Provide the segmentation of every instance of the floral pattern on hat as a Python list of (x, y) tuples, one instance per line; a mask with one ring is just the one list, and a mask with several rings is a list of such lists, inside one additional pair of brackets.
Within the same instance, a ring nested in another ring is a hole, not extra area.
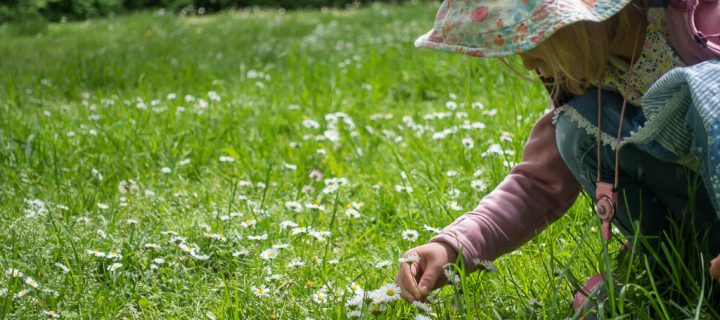
[(631, 0), (445, 0), (440, 6), (433, 29), (416, 40), (414, 46), (483, 57), (499, 57), (524, 52), (533, 48), (560, 28), (579, 21), (602, 21), (619, 12)]

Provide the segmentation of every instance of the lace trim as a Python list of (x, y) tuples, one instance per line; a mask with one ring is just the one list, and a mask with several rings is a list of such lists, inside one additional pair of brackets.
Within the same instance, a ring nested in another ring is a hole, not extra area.
[[(558, 107), (555, 111), (555, 115), (553, 119), (553, 123), (555, 123), (560, 113), (564, 112), (570, 116), (570, 120), (576, 124), (580, 129), (584, 129), (588, 135), (592, 136), (593, 138), (597, 139), (597, 126), (594, 125), (587, 120), (580, 114), (570, 105), (565, 105)], [(612, 150), (615, 150), (617, 146), (617, 138), (611, 136), (604, 132), (601, 132), (601, 140), (604, 145), (610, 146)]]

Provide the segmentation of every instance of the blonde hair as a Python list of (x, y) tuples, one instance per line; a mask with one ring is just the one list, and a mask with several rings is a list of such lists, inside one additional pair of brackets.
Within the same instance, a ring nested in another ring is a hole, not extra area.
[[(581, 94), (587, 89), (590, 83), (598, 83), (609, 64), (609, 49), (618, 45), (631, 31), (639, 35), (645, 31), (632, 30), (636, 24), (632, 20), (635, 15), (631, 10), (640, 10), (645, 16), (647, 0), (635, 0), (611, 18), (600, 22), (583, 21), (571, 24), (559, 30), (530, 51), (524, 53), (524, 56), (543, 61), (548, 68), (542, 76), (548, 79), (545, 84), (552, 88), (551, 94), (555, 98), (560, 92), (565, 91), (574, 94)], [(582, 75), (581, 80), (577, 75)]]

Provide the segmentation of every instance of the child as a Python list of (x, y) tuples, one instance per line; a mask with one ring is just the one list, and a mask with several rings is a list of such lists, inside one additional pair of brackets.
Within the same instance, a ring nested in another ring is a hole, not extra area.
[(550, 88), (554, 109), (537, 121), (524, 148), (523, 161), (512, 169), (506, 178), (471, 211), (463, 215), (424, 245), (408, 250), (406, 256), (419, 254), (420, 262), (401, 265), (396, 280), (406, 301), (424, 300), (432, 290), (445, 284), (444, 265), (453, 263), (461, 249), (466, 271), (473, 272), (483, 260), (492, 260), (519, 247), (565, 213), (582, 190), (609, 207), (597, 206), (598, 214), (615, 209), (616, 214), (606, 219), (606, 241), (610, 236), (610, 221), (628, 237), (633, 235), (633, 221), (639, 221), (640, 232), (652, 247), (657, 247), (672, 227), (671, 221), (689, 221), (706, 258), (713, 258), (710, 270), (711, 276), (720, 281), (720, 216), (717, 204), (714, 181), (696, 147), (710, 140), (702, 122), (703, 116), (689, 107), (683, 115), (687, 150), (683, 158), (660, 137), (632, 144), (623, 141), (650, 122), (641, 106), (643, 96), (655, 82), (672, 69), (688, 65), (668, 43), (664, 3), (629, 0), (445, 0), (438, 12), (434, 29), (416, 40), (416, 46), (462, 53), (480, 57), (499, 57), (519, 54), (525, 68), (537, 71)]

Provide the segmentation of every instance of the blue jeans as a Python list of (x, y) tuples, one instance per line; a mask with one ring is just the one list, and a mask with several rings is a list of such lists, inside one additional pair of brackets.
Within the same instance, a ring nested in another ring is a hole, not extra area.
[[(639, 232), (652, 248), (658, 248), (665, 235), (675, 234), (670, 239), (682, 253), (698, 247), (706, 257), (713, 257), (720, 253), (720, 223), (700, 173), (673, 161), (661, 146), (650, 142), (642, 145), (626, 144), (621, 149), (619, 161), (619, 202), (613, 223), (628, 239), (634, 236), (633, 222), (639, 223)], [(596, 133), (597, 129), (597, 90), (595, 89), (574, 98), (558, 110), (555, 121), (557, 145), (561, 156), (584, 190), (595, 202), (595, 189), (597, 161)], [(603, 91), (602, 129), (605, 141), (602, 146), (601, 169), (602, 181), (612, 183), (614, 178), (615, 151), (612, 145), (616, 141), (622, 101), (622, 96), (614, 92)], [(622, 137), (626, 137), (645, 123), (645, 118), (640, 108), (628, 104), (623, 123)], [(674, 224), (681, 233), (672, 232)], [(694, 121), (691, 116), (687, 121)]]

